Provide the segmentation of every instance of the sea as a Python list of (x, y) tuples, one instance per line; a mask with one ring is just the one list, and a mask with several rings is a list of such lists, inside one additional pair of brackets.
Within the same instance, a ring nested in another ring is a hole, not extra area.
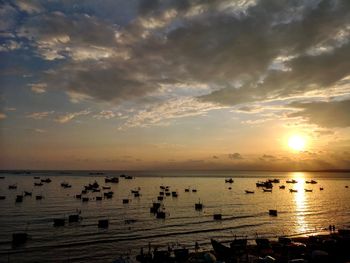
[[(132, 261), (142, 248), (146, 251), (150, 247), (159, 249), (176, 246), (194, 249), (196, 241), (203, 250), (211, 249), (210, 242), (211, 237), (225, 243), (237, 237), (243, 237), (253, 240), (257, 237), (275, 238), (281, 236), (310, 235), (327, 232), (330, 224), (338, 228), (350, 228), (350, 187), (350, 173), (311, 172), (181, 171), (132, 171), (128, 172), (112, 171), (33, 171), (26, 174), (7, 172), (0, 173), (0, 196), (5, 196), (5, 200), (0, 200), (0, 262), (111, 262), (120, 257), (130, 257)], [(149, 210), (153, 203), (158, 202), (158, 197), (166, 186), (172, 192), (177, 192), (178, 197), (165, 196), (160, 207), (165, 213), (165, 219), (159, 219)], [(88, 192), (85, 196), (89, 198), (88, 203), (76, 198), (76, 194), (80, 194), (85, 185), (92, 184), (96, 181), (100, 186), (101, 192)], [(279, 179), (281, 183), (275, 183), (271, 193), (256, 187), (256, 182), (275, 178)], [(22, 245), (14, 246), (12, 242), (12, 233), (26, 232), (30, 238)], [(104, 191), (114, 191), (113, 198), (98, 201), (95, 197), (102, 196)], [(68, 224), (68, 216), (78, 213), (81, 217), (81, 221)], [(21, 203), (15, 203), (16, 195), (22, 195), (24, 191), (32, 192), (32, 196), (24, 196)], [(102, 219), (109, 219), (109, 228), (99, 228), (97, 222)], [(119, 183), (104, 183), (107, 176), (115, 176), (119, 177)], [(65, 226), (54, 226), (53, 221), (57, 218), (65, 219)], [(49, 177), (52, 181), (36, 187), (33, 183)], [(63, 181), (73, 186), (67, 189), (60, 186)], [(203, 210), (195, 210), (195, 203), (203, 204)], [(269, 216), (270, 209), (277, 210), (277, 216)], [(131, 190), (139, 190), (140, 197), (135, 197)], [(222, 220), (214, 220), (214, 214), (221, 214)], [(128, 179), (119, 176), (125, 173), (134, 178)], [(290, 184), (285, 181), (295, 179), (298, 183)], [(43, 195), (43, 200), (36, 200), (36, 195)], [(310, 180), (315, 180), (318, 184), (306, 184)], [(9, 189), (8, 185), (16, 185), (18, 189)], [(101, 186), (110, 186), (111, 190), (103, 190)], [(225, 181), (229, 178), (233, 178), (233, 184)], [(286, 185), (285, 189), (279, 189), (280, 185)], [(123, 199), (128, 199), (130, 203), (123, 203)], [(248, 195), (245, 190), (255, 191)], [(289, 192), (290, 188), (298, 192)]]

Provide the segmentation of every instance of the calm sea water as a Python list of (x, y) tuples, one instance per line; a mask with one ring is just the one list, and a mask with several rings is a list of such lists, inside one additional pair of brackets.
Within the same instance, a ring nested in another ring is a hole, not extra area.
[[(324, 231), (330, 223), (342, 228), (350, 225), (350, 188), (345, 188), (350, 182), (350, 174), (334, 173), (276, 173), (254, 172), (163, 172), (132, 173), (136, 176), (133, 180), (120, 179), (119, 184), (104, 184), (105, 175), (120, 175), (111, 171), (102, 176), (93, 176), (86, 172), (74, 172), (68, 175), (55, 172), (44, 172), (25, 175), (2, 174), (6, 179), (0, 179), (0, 195), (6, 196), (6, 200), (0, 200), (0, 262), (111, 262), (120, 255), (136, 255), (142, 247), (147, 247), (150, 242), (154, 247), (177, 243), (192, 249), (197, 241), (203, 249), (210, 248), (210, 238), (216, 238), (223, 241), (232, 239), (234, 235), (253, 237), (257, 236), (274, 237), (281, 235), (312, 234)], [(80, 193), (84, 185), (96, 181), (101, 185), (110, 185), (114, 194), (113, 199), (94, 200), (102, 193), (89, 193), (90, 201), (86, 203), (74, 198), (75, 194)], [(178, 198), (166, 197), (163, 202), (166, 213), (166, 219), (157, 219), (148, 210), (159, 194), (161, 185), (170, 187), (170, 191), (178, 191)], [(53, 218), (62, 218), (74, 213), (80, 209), (83, 221), (59, 227), (53, 227)], [(265, 193), (255, 186), (256, 181), (268, 178), (281, 178), (281, 183), (274, 186), (272, 193)], [(20, 247), (13, 248), (11, 244), (12, 233), (25, 231), (31, 236), (26, 244)], [(52, 182), (39, 187), (33, 187), (33, 176), (50, 177)], [(16, 195), (25, 191), (33, 191), (33, 197), (24, 197), (23, 203), (15, 203)], [(109, 229), (98, 229), (97, 223), (99, 219), (110, 219)], [(204, 205), (203, 211), (195, 211), (194, 204), (200, 200)], [(140, 188), (141, 197), (135, 198), (131, 193), (131, 189)], [(268, 209), (278, 209), (278, 217), (272, 217), (268, 215)], [(213, 220), (213, 213), (221, 213), (224, 218), (220, 221)], [(294, 178), (299, 182), (293, 185), (284, 183), (288, 178)], [(73, 187), (64, 189), (60, 185), (64, 181), (69, 182)], [(319, 183), (314, 185), (305, 184), (305, 180), (314, 179)], [(233, 177), (234, 184), (225, 183), (225, 177)], [(18, 187), (16, 190), (9, 190), (8, 185), (16, 183)], [(196, 193), (183, 191), (186, 188), (197, 189)], [(45, 198), (39, 201), (34, 197), (41, 193)], [(128, 198), (132, 201), (128, 204), (122, 203), (123, 198)], [(127, 219), (137, 220), (131, 224), (124, 224)], [(289, 193), (289, 188), (297, 189), (298, 193)], [(245, 190), (254, 190), (255, 194), (245, 194)], [(278, 189), (281, 184), (287, 185), (285, 190)], [(305, 192), (304, 188), (312, 189), (314, 192)]]

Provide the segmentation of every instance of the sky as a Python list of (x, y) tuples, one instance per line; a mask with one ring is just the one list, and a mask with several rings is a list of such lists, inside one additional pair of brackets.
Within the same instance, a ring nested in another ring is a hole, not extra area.
[[(103, 0), (9, 0), (0, 2), (0, 169), (59, 169), (152, 170), (166, 169), (187, 170), (301, 170), (350, 169), (350, 1), (346, 0), (223, 0), (219, 1), (203, 0)], [(287, 142), (293, 136), (299, 136), (305, 145), (297, 150)]]

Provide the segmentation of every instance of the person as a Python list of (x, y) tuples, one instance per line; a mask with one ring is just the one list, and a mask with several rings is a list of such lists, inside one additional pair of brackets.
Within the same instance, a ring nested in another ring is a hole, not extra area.
[(333, 232), (335, 232), (335, 228), (336, 229), (334, 224), (332, 227)]
[(329, 231), (332, 232), (332, 225), (329, 225)]
[(199, 245), (197, 241), (195, 243), (195, 252), (198, 252), (199, 249)]

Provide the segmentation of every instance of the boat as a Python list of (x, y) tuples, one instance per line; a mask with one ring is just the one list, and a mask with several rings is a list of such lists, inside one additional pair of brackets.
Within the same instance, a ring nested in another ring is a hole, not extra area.
[(119, 183), (119, 178), (117, 177), (106, 177), (105, 179), (105, 183)]
[(288, 190), (292, 193), (295, 193), (299, 191), (294, 189), (290, 189)]
[(273, 183), (280, 183), (280, 180), (275, 178), (276, 179), (269, 179), (266, 181)]
[(34, 182), (34, 186), (42, 186), (44, 184), (41, 182)]
[(11, 184), (13, 185), (9, 185), (8, 188), (9, 189), (17, 189), (17, 184)]
[(321, 192), (323, 190), (325, 189), (322, 187), (320, 187)]
[(53, 219), (53, 224), (55, 227), (64, 226), (65, 224), (65, 219), (63, 218), (57, 218)]
[(172, 193), (172, 197), (178, 197), (178, 193), (176, 191), (172, 191), (171, 195)]
[(156, 216), (157, 219), (165, 219), (166, 217), (166, 213), (163, 211), (157, 211)]
[(235, 181), (231, 178), (227, 179), (225, 179), (225, 183), (231, 183), (231, 184)]
[(109, 186), (102, 186), (102, 189), (107, 190), (111, 189), (111, 187)]
[(102, 172), (90, 172), (89, 175), (104, 175), (104, 173)]
[(202, 210), (203, 209), (203, 205), (200, 201), (197, 203), (195, 203), (195, 210)]
[(269, 211), (269, 215), (272, 216), (277, 216), (277, 212), (278, 214), (277, 210), (274, 209), (270, 209)]
[(317, 184), (317, 181), (313, 180), (311, 180), (310, 183), (313, 184)]
[(213, 217), (214, 220), (221, 220), (222, 218), (222, 214), (221, 214), (217, 213), (219, 214), (214, 214)]
[(245, 193), (248, 194), (254, 194), (254, 191), (245, 190)]
[(81, 218), (79, 214), (72, 214), (74, 215), (69, 215), (68, 218), (68, 222), (71, 223), (75, 222), (79, 222)]
[(263, 192), (271, 192), (272, 194), (272, 189), (263, 189)]
[(307, 192), (312, 192), (314, 190), (310, 189), (304, 189), (306, 193)]
[(69, 183), (65, 182), (62, 182), (61, 185), (61, 187), (66, 188), (71, 188), (72, 187)]
[(100, 219), (102, 220), (98, 220), (98, 227), (101, 228), (108, 228), (109, 224), (109, 220), (107, 219)]
[(256, 183), (256, 187), (263, 187), (269, 189), (273, 188), (273, 184), (272, 183), (268, 181), (262, 182), (263, 181), (259, 181)]
[(15, 202), (18, 203), (22, 202), (23, 200), (23, 195), (17, 195), (16, 198)]
[(24, 232), (21, 232), (17, 233), (13, 233), (12, 236), (12, 245), (16, 246), (26, 243), (26, 242), (28, 238), (28, 234)]
[(43, 196), (41, 195), (37, 195), (36, 198), (36, 200), (42, 200), (43, 198)]
[(32, 192), (24, 191), (24, 196), (32, 196)]
[(41, 182), (46, 183), (50, 183), (52, 180), (49, 178), (44, 178), (46, 179), (41, 179)]
[(285, 187), (286, 186), (282, 185), (278, 187), (281, 189), (285, 189)]
[(294, 184), (299, 182), (294, 179), (291, 180), (286, 180), (286, 183), (289, 183)]

